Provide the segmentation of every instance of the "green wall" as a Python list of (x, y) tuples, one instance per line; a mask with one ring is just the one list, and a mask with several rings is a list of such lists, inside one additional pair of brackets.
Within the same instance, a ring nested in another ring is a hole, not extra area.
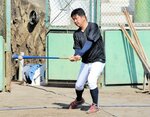
[(3, 38), (4, 37), (0, 36), (0, 91), (4, 90), (3, 89), (4, 83), (4, 63), (3, 65), (4, 61), (4, 51), (3, 42)]
[[(47, 68), (48, 75), (47, 73), (48, 80), (76, 80), (79, 71), (80, 63), (81, 62), (70, 62), (69, 60), (55, 59), (49, 59), (48, 61), (47, 59), (47, 64), (48, 70)], [(73, 45), (73, 34), (71, 33), (49, 33), (47, 37), (47, 56), (65, 57), (69, 57), (74, 54)]]
[[(117, 84), (132, 84), (143, 83), (143, 70), (142, 65), (139, 59), (136, 54), (132, 48), (129, 44), (125, 37), (120, 30), (112, 30), (110, 31), (105, 31), (104, 37), (105, 39), (106, 58), (105, 77), (105, 83), (106, 85)], [(150, 34), (150, 30), (139, 30), (138, 33), (140, 40), (142, 44), (149, 59), (150, 59), (150, 55), (149, 51), (150, 45), (149, 47), (150, 42), (150, 38), (149, 40)]]
[[(143, 68), (141, 63), (138, 57), (135, 52), (132, 48), (123, 34), (121, 30), (105, 30), (104, 33), (105, 46), (106, 56), (106, 62), (104, 80), (105, 85), (127, 84), (136, 84), (143, 83)], [(51, 59), (47, 60), (47, 74), (48, 80), (76, 80), (80, 66), (80, 62), (70, 62), (69, 60), (55, 59)], [(74, 53), (73, 46), (73, 40), (72, 33), (52, 33), (52, 32), (48, 34), (47, 39), (47, 56), (65, 57), (69, 57)], [(150, 38), (149, 40), (150, 34), (150, 30), (138, 30), (138, 34), (141, 42), (148, 57), (150, 60), (150, 55), (149, 50)]]

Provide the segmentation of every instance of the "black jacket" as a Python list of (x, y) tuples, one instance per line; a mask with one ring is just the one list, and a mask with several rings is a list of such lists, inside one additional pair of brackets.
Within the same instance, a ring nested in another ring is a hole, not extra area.
[(98, 61), (105, 63), (105, 59), (104, 44), (98, 25), (95, 23), (93, 23), (89, 22), (87, 27), (83, 33), (80, 28), (74, 32), (74, 36), (73, 34), (74, 40), (74, 44), (73, 48), (76, 49), (82, 49), (82, 48), (84, 45), (86, 41), (86, 40), (91, 41), (92, 41), (92, 47), (86, 52), (85, 53), (82, 57), (82, 62), (85, 63), (92, 63)]

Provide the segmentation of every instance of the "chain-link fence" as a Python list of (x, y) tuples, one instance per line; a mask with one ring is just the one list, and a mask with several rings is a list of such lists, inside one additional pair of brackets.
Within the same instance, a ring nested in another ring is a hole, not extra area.
[(101, 25), (104, 27), (118, 27), (118, 23), (126, 24), (127, 23), (124, 15), (122, 11), (125, 7), (128, 11), (132, 20), (136, 26), (139, 26), (148, 27), (150, 23), (150, 12), (149, 14), (150, 8), (150, 0), (101, 0)]
[[(55, 27), (55, 29), (63, 28), (67, 29), (71, 29), (75, 27), (70, 17), (71, 11), (76, 8), (80, 7), (84, 9), (86, 13), (87, 17), (89, 21), (95, 22), (95, 19), (99, 21), (101, 21), (96, 23), (99, 23), (102, 27), (111, 28), (119, 28), (117, 23), (126, 24), (127, 22), (123, 13), (123, 9), (126, 8), (128, 11), (133, 22), (135, 26), (146, 27), (150, 27), (150, 12), (149, 14), (150, 8), (150, 0), (48, 0), (48, 6), (49, 10), (48, 14), (49, 18), (49, 26), (51, 27)], [(97, 16), (98, 14), (100, 16), (98, 17)], [(100, 20), (98, 19), (99, 18), (100, 18)]]
[(95, 12), (94, 10), (96, 6), (95, 7), (95, 2), (98, 0), (49, 0), (49, 5), (48, 3), (49, 10), (48, 14), (49, 18), (49, 24), (51, 28), (53, 27), (57, 27), (56, 29), (62, 28), (69, 29), (75, 28), (75, 27), (70, 17), (70, 15), (73, 9), (78, 8), (79, 8), (79, 7), (84, 9), (86, 13), (87, 18), (90, 22), (91, 21), (95, 19), (92, 17)]
[(4, 11), (5, 13), (4, 1), (6, 0), (0, 0), (0, 35), (5, 36), (5, 14)]

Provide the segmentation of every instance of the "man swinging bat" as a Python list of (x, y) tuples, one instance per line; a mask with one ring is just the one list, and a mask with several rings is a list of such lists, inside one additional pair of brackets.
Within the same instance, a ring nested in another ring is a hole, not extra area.
[(98, 25), (95, 23), (88, 22), (84, 10), (81, 8), (77, 8), (72, 11), (71, 16), (75, 24), (78, 28), (74, 33), (73, 37), (74, 39), (74, 44), (73, 48), (75, 51), (74, 55), (69, 58), (71, 62), (75, 61), (79, 61), (82, 57), (82, 61), (79, 73), (75, 86), (76, 95), (76, 99), (72, 102), (70, 103), (69, 108), (70, 109), (74, 109), (78, 107), (76, 106), (83, 104), (85, 101), (82, 96), (84, 90), (84, 86), (87, 81), (89, 86), (90, 92), (92, 99), (92, 104), (87, 112), (88, 113), (93, 113), (98, 111), (99, 110), (98, 105), (98, 95), (99, 93), (97, 85), (97, 81), (99, 77), (102, 72), (105, 65), (105, 58), (104, 45), (100, 31)]

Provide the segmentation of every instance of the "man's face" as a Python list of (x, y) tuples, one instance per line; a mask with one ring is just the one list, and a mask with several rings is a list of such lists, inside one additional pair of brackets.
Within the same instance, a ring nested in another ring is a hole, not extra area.
[(79, 27), (82, 27), (84, 21), (85, 22), (86, 21), (86, 17), (84, 16), (74, 15), (72, 18), (74, 22), (75, 25)]

